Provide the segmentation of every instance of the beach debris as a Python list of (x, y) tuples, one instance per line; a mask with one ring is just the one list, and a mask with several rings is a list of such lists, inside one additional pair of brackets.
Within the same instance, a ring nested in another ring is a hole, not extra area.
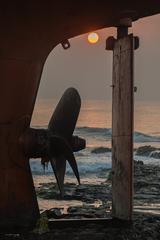
[(46, 214), (47, 218), (49, 219), (53, 218), (54, 219), (60, 219), (65, 217), (63, 216), (65, 216), (63, 212), (64, 210), (64, 208), (53, 208), (49, 209), (43, 212), (42, 214)]

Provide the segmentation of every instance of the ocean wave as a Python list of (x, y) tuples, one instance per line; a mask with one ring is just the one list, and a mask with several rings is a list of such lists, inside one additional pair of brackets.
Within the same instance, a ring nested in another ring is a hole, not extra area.
[(160, 159), (160, 150), (154, 150), (156, 151), (152, 151), (149, 155), (150, 158), (153, 158)]
[[(75, 133), (83, 135), (85, 138), (85, 134), (86, 136), (90, 136), (92, 137), (93, 135), (98, 137), (101, 136), (102, 138), (104, 137), (109, 140), (110, 138), (111, 140), (112, 133), (112, 129), (110, 128), (102, 128), (82, 127), (78, 127), (77, 129), (76, 127)], [(160, 142), (160, 136), (154, 135), (150, 135), (135, 131), (134, 134), (134, 142), (138, 143), (149, 142)]]
[(136, 143), (143, 142), (160, 142), (160, 137), (152, 135), (148, 135), (140, 132), (135, 132), (134, 135), (134, 142), (138, 142)]
[[(109, 157), (104, 159), (103, 156), (100, 160), (99, 157), (95, 157), (87, 158), (87, 157), (84, 159), (80, 159), (77, 161), (78, 165), (78, 169), (81, 176), (85, 176), (88, 174), (93, 174), (98, 175), (102, 172), (107, 170), (111, 168), (111, 158)], [(53, 171), (51, 166), (49, 162), (48, 167), (47, 166), (44, 172), (44, 170), (40, 160), (36, 159), (32, 159), (30, 162), (31, 169), (33, 173), (33, 174), (38, 175), (49, 174), (53, 174)], [(67, 161), (66, 174), (67, 175), (74, 176), (73, 170), (72, 170)]]
[[(87, 164), (79, 165), (78, 169), (79, 169), (80, 176), (86, 176), (92, 174), (99, 176), (100, 176), (102, 172), (109, 171), (107, 170), (111, 169), (111, 162), (109, 163), (102, 162), (98, 164), (94, 163), (95, 164)], [(71, 168), (69, 166), (66, 170), (66, 174), (72, 176), (74, 176), (74, 174)]]
[(91, 133), (99, 133), (97, 134), (103, 133), (101, 134), (106, 133), (111, 135), (112, 133), (112, 129), (110, 128), (101, 128), (89, 127), (86, 126), (82, 127), (78, 127), (77, 126), (76, 131), (86, 132)]

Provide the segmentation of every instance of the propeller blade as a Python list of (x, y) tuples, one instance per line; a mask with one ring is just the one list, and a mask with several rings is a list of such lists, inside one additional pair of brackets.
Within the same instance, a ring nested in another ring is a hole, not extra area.
[(64, 194), (64, 188), (63, 190), (64, 183), (64, 179), (66, 168), (66, 158), (65, 160), (64, 156), (61, 155), (59, 156), (55, 159), (56, 158), (51, 158), (50, 161), (51, 165), (55, 175), (57, 181), (58, 187), (60, 191), (61, 195), (62, 198)]
[[(69, 163), (77, 179), (79, 184), (80, 184), (80, 179), (77, 164), (73, 153), (71, 148), (67, 142), (66, 140), (61, 137), (57, 136), (53, 136), (50, 142), (50, 150), (49, 150), (51, 158), (50, 156), (50, 160), (51, 159), (54, 157), (56, 165), (58, 165), (59, 164), (59, 174), (57, 171), (57, 175), (61, 174), (60, 168), (60, 164), (59, 162), (58, 164), (59, 158), (62, 154)], [(63, 177), (64, 179), (64, 176)]]
[[(68, 88), (64, 93), (56, 107), (56, 108), (52, 116), (48, 125), (48, 130), (54, 135), (54, 139), (52, 142), (52, 149), (51, 151), (52, 153), (50, 157), (51, 164), (55, 174), (60, 191), (61, 192), (63, 192), (63, 187), (66, 164), (65, 162), (67, 159), (77, 179), (79, 184), (80, 184), (80, 179), (77, 164), (75, 158), (73, 154), (72, 145), (74, 145), (72, 137), (76, 124), (80, 110), (81, 105), (81, 101), (80, 96), (77, 90), (73, 88)], [(78, 149), (83, 146), (81, 141), (81, 145), (77, 146), (76, 144), (73, 149)], [(56, 139), (55, 137), (56, 134)]]
[(76, 177), (79, 184), (80, 186), (80, 178), (78, 169), (75, 157), (74, 156), (72, 152), (72, 156), (70, 155), (67, 159)]
[(68, 88), (64, 93), (59, 102), (51, 118), (49, 123), (48, 128), (52, 133), (56, 135), (61, 136), (66, 139), (70, 143), (76, 124), (80, 110), (81, 104), (81, 100), (79, 94), (77, 90), (73, 88)]

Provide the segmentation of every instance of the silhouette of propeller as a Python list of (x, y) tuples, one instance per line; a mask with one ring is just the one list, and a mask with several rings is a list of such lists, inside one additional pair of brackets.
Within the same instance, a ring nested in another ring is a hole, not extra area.
[(73, 88), (70, 88), (65, 91), (58, 104), (52, 116), (48, 125), (48, 130), (52, 135), (50, 140), (49, 149), (49, 156), (42, 158), (42, 164), (45, 165), (45, 163), (50, 161), (52, 167), (56, 178), (61, 195), (63, 196), (63, 191), (64, 179), (66, 168), (66, 160), (68, 161), (80, 185), (80, 180), (79, 173), (76, 161), (74, 156), (73, 151), (75, 152), (85, 148), (85, 140), (73, 135), (76, 124), (80, 110), (81, 104), (81, 100), (79, 94), (77, 90)]

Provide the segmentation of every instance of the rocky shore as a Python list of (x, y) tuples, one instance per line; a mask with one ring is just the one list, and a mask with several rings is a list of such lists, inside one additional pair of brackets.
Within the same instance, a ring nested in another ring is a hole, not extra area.
[[(62, 220), (73, 219), (83, 219), (87, 218), (91, 219), (96, 218), (106, 218), (111, 217), (111, 202), (112, 198), (111, 189), (112, 191), (111, 182), (111, 174), (106, 173), (107, 180), (103, 181), (97, 185), (96, 182), (83, 184), (80, 187), (70, 183), (65, 184), (65, 191), (64, 200), (68, 202), (67, 208), (53, 208), (49, 210), (42, 211), (40, 220), (36, 228), (33, 232), (26, 235), (0, 235), (0, 239), (9, 240), (13, 239), (18, 240), (56, 239), (56, 240), (63, 239), (83, 239), (97, 239), (101, 239), (130, 240), (138, 239), (145, 240), (160, 239), (160, 198), (159, 194), (160, 186), (160, 167), (153, 165), (146, 165), (139, 161), (135, 161), (134, 182), (134, 207), (133, 222), (129, 225), (125, 223), (122, 225), (115, 224), (117, 226), (104, 224), (87, 224), (84, 226), (75, 227), (71, 226), (60, 229), (59, 228), (49, 229), (49, 221), (56, 219)], [(51, 183), (43, 183), (36, 189), (38, 198), (45, 199), (53, 199), (53, 201), (61, 201), (55, 184)], [(77, 201), (77, 205), (71, 206), (70, 204), (73, 200)]]

